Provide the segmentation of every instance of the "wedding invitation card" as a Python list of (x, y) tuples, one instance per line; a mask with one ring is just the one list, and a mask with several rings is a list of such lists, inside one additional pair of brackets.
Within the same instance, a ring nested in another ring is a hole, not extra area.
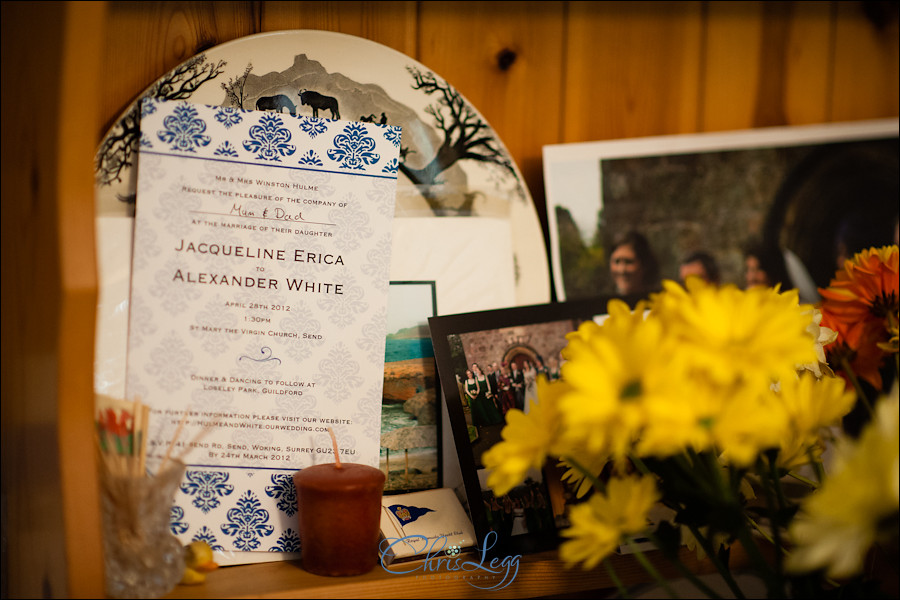
[(168, 457), (179, 457), (188, 467), (172, 509), (172, 530), (186, 543), (200, 538), (221, 552), (298, 551), (296, 500), (291, 475), (301, 468), (335, 460), (329, 428), (334, 431), (341, 460), (378, 467), (387, 303), (391, 254), (391, 237), (401, 130), (396, 127), (145, 99), (142, 110), (128, 341), (126, 396), (152, 408), (147, 460), (151, 473)]

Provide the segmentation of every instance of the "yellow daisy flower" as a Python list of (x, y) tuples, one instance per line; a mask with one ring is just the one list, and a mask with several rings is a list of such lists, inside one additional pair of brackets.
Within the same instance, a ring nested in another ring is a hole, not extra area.
[(696, 368), (717, 383), (728, 385), (734, 382), (767, 383), (792, 374), (795, 365), (811, 363), (817, 360), (814, 344), (806, 330), (812, 318), (809, 306), (799, 304), (799, 297), (796, 289), (781, 293), (776, 289), (758, 287), (744, 291), (732, 285), (714, 286), (692, 279), (687, 293), (676, 284), (667, 281), (666, 292), (654, 298), (652, 313), (665, 323), (666, 330), (682, 342), (678, 353), (692, 361)]
[(819, 490), (804, 500), (801, 513), (792, 522), (789, 532), (794, 542), (794, 551), (788, 556), (786, 567), (793, 572), (805, 572), (825, 567), (828, 577), (839, 578), (849, 577), (861, 572), (867, 551), (878, 537), (880, 522), (900, 511), (900, 485), (898, 471), (900, 456), (898, 452), (900, 411), (896, 384), (890, 398), (884, 396), (878, 404), (874, 421), (864, 429), (858, 441), (846, 441), (837, 447), (838, 457), (834, 469)]
[(727, 402), (723, 403), (723, 410), (712, 420), (711, 429), (717, 446), (721, 451), (721, 457), (726, 463), (741, 467), (751, 466), (759, 453), (765, 449), (778, 447), (788, 430), (788, 415), (782, 404), (771, 390), (758, 391), (748, 386), (737, 386), (732, 389)]
[(587, 502), (573, 506), (570, 510), (571, 527), (564, 531), (562, 535), (569, 539), (561, 544), (559, 551), (561, 559), (570, 567), (582, 561), (584, 569), (591, 569), (607, 556), (615, 551), (623, 537), (637, 534), (648, 526), (648, 513), (660, 497), (654, 479), (647, 477), (611, 478), (605, 494), (599, 493), (593, 495)]
[(822, 436), (823, 429), (841, 424), (840, 419), (853, 408), (856, 397), (844, 384), (843, 380), (835, 377), (827, 377), (820, 380), (810, 371), (804, 370), (795, 378), (780, 382), (778, 394), (788, 418), (788, 432), (780, 439), (778, 459), (779, 466), (785, 469), (793, 470), (820, 458), (825, 446)]
[(570, 387), (563, 381), (548, 382), (545, 376), (537, 378), (537, 401), (533, 402), (527, 414), (517, 409), (510, 410), (506, 415), (506, 425), (502, 431), (502, 441), (490, 448), (482, 457), (483, 464), (489, 471), (487, 485), (498, 495), (504, 495), (524, 480), (530, 469), (540, 469), (556, 440), (560, 425), (559, 396), (565, 393)]
[[(697, 559), (702, 561), (706, 559), (708, 555), (689, 527), (685, 526), (680, 526), (682, 545), (695, 552)], [(721, 548), (727, 548), (729, 544), (728, 534), (719, 532), (714, 534), (710, 540), (712, 546), (717, 552)], [(702, 536), (709, 537), (709, 527), (702, 527), (698, 529)]]
[[(607, 453), (593, 454), (582, 448), (569, 448), (558, 464), (560, 468), (567, 468), (561, 477), (561, 481), (568, 484), (575, 492), (576, 498), (583, 498), (593, 487), (593, 482), (579, 468), (585, 469), (594, 476), (598, 477), (611, 458)], [(578, 461), (578, 467), (567, 461), (566, 457)]]
[(843, 380), (833, 377), (818, 379), (808, 371), (804, 371), (797, 377), (786, 379), (781, 382), (779, 396), (788, 414), (794, 435), (805, 436), (816, 436), (821, 428), (834, 425), (853, 408), (856, 398), (855, 394), (845, 386)]
[(646, 423), (635, 445), (635, 451), (638, 456), (649, 456), (664, 457), (678, 454), (689, 448), (699, 452), (711, 449), (715, 441), (712, 432), (711, 425), (722, 410), (724, 399), (719, 389), (684, 375), (675, 375), (673, 369), (667, 397), (660, 395), (647, 398), (645, 402)]
[(609, 452), (619, 458), (625, 455), (647, 421), (646, 402), (656, 396), (671, 397), (672, 370), (671, 366), (673, 354), (663, 339), (661, 324), (655, 320), (646, 320), (636, 311), (632, 312), (622, 303), (610, 303), (610, 315), (601, 327), (590, 321), (569, 336), (569, 344), (562, 353), (567, 362), (562, 366), (562, 378), (573, 387), (560, 400), (564, 424), (564, 434), (567, 445), (581, 447), (592, 453)]

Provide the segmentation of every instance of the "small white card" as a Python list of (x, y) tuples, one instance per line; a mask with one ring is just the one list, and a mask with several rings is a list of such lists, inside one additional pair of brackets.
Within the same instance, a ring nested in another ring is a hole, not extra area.
[(147, 462), (153, 472), (175, 439), (172, 454), (187, 463), (187, 472), (172, 509), (172, 528), (183, 542), (203, 539), (219, 552), (296, 551), (299, 547), (293, 472), (314, 464), (335, 462), (328, 427), (336, 433), (342, 460), (378, 467), (387, 302), (400, 128), (190, 104), (143, 101), (128, 343), (126, 398), (139, 399), (152, 408)]
[[(510, 307), (516, 305), (516, 266), (514, 262), (513, 239), (511, 224), (508, 220), (488, 217), (445, 217), (436, 218), (411, 217), (394, 219), (394, 238), (416, 250), (396, 253), (392, 258), (391, 279), (396, 281), (411, 280), (432, 280), (436, 282), (437, 302), (441, 314), (455, 314)], [(531, 265), (520, 265), (521, 270), (528, 270)]]
[(382, 497), (381, 533), (383, 537), (380, 550), (381, 562), (386, 565), (399, 560), (415, 558), (419, 556), (443, 554), (453, 556), (468, 548), (475, 546), (476, 539), (473, 525), (453, 490), (448, 487), (431, 490)]

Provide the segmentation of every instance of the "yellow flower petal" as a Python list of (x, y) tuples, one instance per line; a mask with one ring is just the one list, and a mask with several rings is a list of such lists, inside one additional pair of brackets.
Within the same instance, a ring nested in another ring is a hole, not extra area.
[(898, 464), (900, 460), (900, 425), (900, 403), (896, 384), (890, 396), (879, 399), (874, 420), (866, 426), (858, 440), (845, 440), (838, 447), (838, 458), (833, 471), (818, 490), (804, 501), (801, 512), (791, 525), (789, 532), (795, 547), (785, 564), (791, 572), (804, 572), (825, 567), (828, 577), (843, 578), (855, 575), (861, 571), (866, 553), (879, 534), (881, 520), (896, 514), (900, 507)]
[(587, 502), (573, 506), (570, 510), (571, 527), (564, 531), (562, 535), (570, 539), (560, 546), (560, 558), (570, 566), (581, 561), (585, 569), (592, 568), (617, 548), (623, 536), (636, 534), (645, 530), (648, 525), (648, 514), (659, 498), (655, 482), (651, 477), (612, 478), (608, 483), (606, 493), (595, 493)]
[(489, 472), (487, 484), (497, 495), (504, 495), (525, 479), (529, 470), (541, 468), (557, 437), (560, 423), (559, 402), (558, 398), (571, 387), (562, 381), (549, 382), (542, 376), (537, 379), (537, 388), (538, 400), (532, 403), (527, 414), (517, 409), (510, 410), (506, 415), (506, 423), (501, 434), (503, 439), (488, 450), (482, 457), (483, 463)]

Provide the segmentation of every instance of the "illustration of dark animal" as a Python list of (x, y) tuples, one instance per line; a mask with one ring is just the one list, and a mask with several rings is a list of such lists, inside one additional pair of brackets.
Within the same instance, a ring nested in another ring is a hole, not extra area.
[(256, 103), (256, 110), (271, 110), (281, 113), (284, 108), (287, 108), (289, 112), (292, 116), (296, 116), (296, 107), (292, 102), (288, 96), (281, 94), (273, 96), (264, 96), (259, 98)]
[(374, 123), (376, 118), (375, 115), (370, 113), (368, 116), (362, 115), (359, 119), (360, 122), (363, 122)]
[(331, 110), (331, 119), (340, 119), (337, 99), (321, 94), (315, 91), (307, 90), (301, 90), (297, 93), (300, 97), (301, 105), (309, 105), (313, 110), (313, 117), (318, 117), (318, 110)]

